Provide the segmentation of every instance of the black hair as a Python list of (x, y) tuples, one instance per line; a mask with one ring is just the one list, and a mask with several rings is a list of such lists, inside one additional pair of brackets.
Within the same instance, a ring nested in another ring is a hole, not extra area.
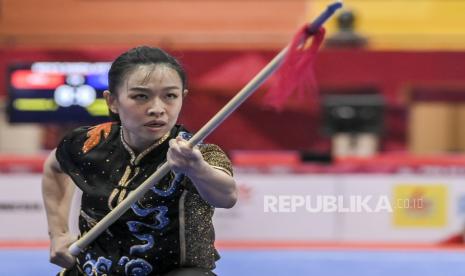
[[(187, 77), (184, 68), (178, 60), (160, 48), (145, 46), (138, 46), (140, 47), (133, 48), (123, 53), (114, 60), (110, 68), (108, 76), (109, 86), (109, 91), (116, 96), (118, 86), (119, 87), (128, 73), (139, 65), (152, 65), (163, 64), (175, 70), (178, 74), (182, 82), (182, 90), (187, 89)], [(120, 121), (119, 116), (110, 110), (110, 116), (113, 120)]]

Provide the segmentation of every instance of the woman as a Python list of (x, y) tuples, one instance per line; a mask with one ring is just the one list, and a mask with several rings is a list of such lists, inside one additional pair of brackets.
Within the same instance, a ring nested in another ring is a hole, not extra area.
[[(176, 124), (184, 98), (187, 93), (185, 72), (177, 60), (162, 50), (143, 46), (132, 49), (118, 57), (113, 63), (109, 72), (109, 90), (104, 93), (111, 115), (117, 121), (92, 127), (81, 127), (66, 136), (48, 158), (44, 166), (43, 191), (51, 242), (50, 257), (51, 262), (65, 268), (60, 274), (68, 275), (214, 275), (211, 271), (219, 257), (214, 247), (214, 233), (212, 222), (214, 207), (229, 208), (235, 204), (237, 195), (230, 162), (222, 150), (217, 145), (203, 144), (190, 149), (186, 141), (190, 136), (182, 126)], [(167, 175), (138, 201), (116, 222), (103, 233), (76, 258), (68, 254), (68, 246), (76, 240), (68, 231), (68, 217), (74, 184), (83, 191), (79, 224), (81, 234), (85, 233), (125, 198), (131, 190), (136, 188), (164, 162), (169, 162), (173, 171)]]

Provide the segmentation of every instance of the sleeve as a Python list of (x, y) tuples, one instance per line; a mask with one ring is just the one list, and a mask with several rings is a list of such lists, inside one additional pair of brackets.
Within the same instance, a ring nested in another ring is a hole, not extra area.
[(85, 176), (82, 172), (82, 169), (79, 164), (81, 164), (83, 159), (81, 148), (83, 143), (86, 138), (87, 129), (85, 126), (80, 128), (76, 129), (64, 137), (57, 147), (56, 152), (56, 158), (63, 172), (70, 176), (73, 181), (81, 190), (85, 191), (87, 186), (85, 185), (86, 181)]
[(86, 138), (86, 134), (88, 129), (87, 127), (82, 127), (74, 130), (65, 136), (61, 141), (57, 147), (56, 152), (56, 158), (62, 169), (65, 173), (69, 174), (72, 169), (76, 167), (76, 165), (80, 158), (81, 145), (83, 144)]
[[(214, 144), (198, 144), (199, 148), (205, 161), (211, 166), (216, 169), (220, 170), (231, 176), (233, 176), (232, 164), (230, 160), (224, 151), (218, 146)], [(198, 195), (198, 192), (195, 186), (189, 178), (185, 177), (183, 184), (187, 189), (189, 191), (193, 193)], [(202, 199), (203, 203), (205, 201)]]
[(205, 161), (210, 165), (216, 169), (223, 171), (228, 174), (228, 175), (233, 176), (233, 172), (232, 165), (230, 160), (222, 149), (218, 146), (214, 144), (204, 144), (199, 147), (200, 150)]

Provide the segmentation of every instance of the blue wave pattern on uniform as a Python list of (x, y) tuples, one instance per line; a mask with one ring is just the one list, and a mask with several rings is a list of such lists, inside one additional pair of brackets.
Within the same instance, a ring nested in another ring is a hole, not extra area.
[(169, 209), (165, 206), (158, 206), (153, 208), (149, 208), (145, 209), (141, 207), (139, 207), (137, 203), (136, 203), (131, 206), (132, 209), (138, 216), (145, 217), (157, 211), (155, 218), (156, 222), (152, 225), (144, 223), (137, 221), (128, 221), (127, 224), (130, 232), (138, 239), (145, 242), (144, 244), (131, 246), (130, 250), (130, 254), (139, 253), (143, 253), (152, 248), (154, 244), (154, 240), (153, 236), (149, 234), (139, 233), (142, 226), (152, 229), (156, 229), (158, 230), (163, 228), (169, 223), (169, 219), (165, 216)]
[(87, 254), (85, 258), (86, 258), (86, 261), (83, 266), (83, 269), (86, 275), (90, 276), (95, 275), (100, 275), (109, 273), (112, 263), (112, 261), (101, 256), (96, 261), (92, 258), (90, 254)]
[(149, 275), (152, 270), (152, 266), (146, 261), (142, 259), (139, 258), (131, 260), (128, 257), (124, 256), (119, 260), (118, 265), (123, 266), (125, 266), (125, 275), (132, 276), (144, 276)]
[[(181, 131), (178, 133), (178, 137), (179, 136), (185, 140), (189, 141), (193, 136), (194, 135), (190, 133), (185, 131)], [(196, 145), (203, 145), (203, 141), (201, 141)]]
[(163, 189), (159, 189), (155, 187), (152, 187), (150, 190), (156, 194), (163, 197), (167, 197), (174, 193), (178, 185), (182, 180), (184, 177), (184, 175), (180, 173), (177, 173), (171, 172), (175, 175), (170, 183), (169, 188), (165, 190)]
[[(141, 226), (158, 230), (162, 229), (168, 225), (169, 221), (168, 217), (166, 215), (169, 209), (165, 206), (158, 206), (151, 208), (144, 208), (137, 202), (131, 205), (131, 209), (137, 216), (146, 217), (152, 214), (156, 213), (154, 218), (155, 222), (154, 224), (148, 224), (138, 221), (128, 221), (127, 223), (129, 230), (132, 234), (135, 237), (139, 240), (145, 242), (142, 244), (131, 246), (130, 251), (130, 255), (143, 253), (154, 247), (155, 241), (154, 236), (146, 233), (140, 233)], [(140, 258), (131, 260), (126, 256), (123, 256), (120, 260), (118, 264), (125, 267), (125, 275), (136, 275), (138, 276), (147, 275), (152, 272), (152, 266), (146, 261)], [(184, 175), (180, 173), (173, 172), (171, 181), (168, 189), (159, 189), (155, 186), (150, 189), (152, 192), (160, 196), (165, 197), (171, 196), (176, 190), (179, 184), (183, 181)], [(184, 137), (188, 138), (185, 134)]]
[[(137, 202), (131, 205), (132, 210), (138, 217), (145, 217), (154, 214), (154, 224), (149, 224), (139, 221), (129, 221), (126, 223), (131, 234), (136, 238), (145, 243), (131, 246), (130, 251), (130, 255), (137, 254), (141, 254), (153, 248), (155, 241), (153, 235), (146, 233), (140, 233), (141, 229), (146, 227), (150, 229), (159, 230), (165, 228), (169, 223), (169, 219), (166, 215), (168, 211), (167, 206), (160, 206), (145, 208)], [(122, 256), (118, 262), (118, 266), (124, 266), (125, 275), (132, 276), (144, 276), (148, 275), (153, 271), (153, 267), (145, 260), (141, 258), (131, 259), (126, 256)], [(89, 253), (86, 257), (87, 262), (84, 265), (86, 275), (99, 275), (109, 273), (112, 263), (110, 260), (100, 256), (96, 261), (91, 259)], [(171, 172), (171, 180), (167, 189), (160, 189), (154, 186), (149, 190), (157, 195), (163, 197), (171, 196), (176, 190), (184, 178), (184, 174), (181, 173)], [(185, 140), (189, 140), (193, 135), (187, 132), (181, 131), (178, 135)], [(204, 144), (198, 143), (199, 146)]]

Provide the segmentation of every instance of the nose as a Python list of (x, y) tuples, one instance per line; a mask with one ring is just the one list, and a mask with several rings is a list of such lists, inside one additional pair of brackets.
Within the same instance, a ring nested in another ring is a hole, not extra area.
[(164, 114), (165, 110), (164, 106), (163, 101), (157, 98), (156, 98), (152, 100), (147, 111), (148, 115), (150, 116), (154, 116), (158, 117)]

